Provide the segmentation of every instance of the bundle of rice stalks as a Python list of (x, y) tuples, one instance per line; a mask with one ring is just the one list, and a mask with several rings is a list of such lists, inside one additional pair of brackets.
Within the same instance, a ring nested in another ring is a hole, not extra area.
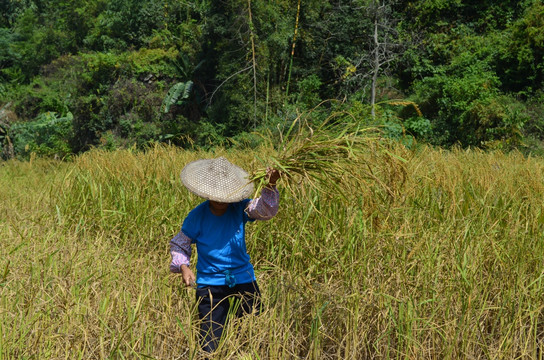
[[(332, 117), (313, 128), (309, 122), (303, 120), (299, 117), (293, 122), (285, 133), (280, 135), (280, 144), (276, 146), (278, 153), (265, 160), (260, 159), (264, 166), (252, 172), (251, 179), (255, 183), (257, 194), (267, 182), (266, 168), (271, 167), (281, 171), (282, 184), (288, 189), (293, 190), (302, 183), (323, 192), (333, 192), (344, 195), (340, 185), (347, 178), (351, 178), (353, 174), (347, 170), (354, 167), (366, 168), (367, 177), (380, 181), (372, 172), (372, 167), (367, 164), (368, 154), (376, 151), (376, 145), (381, 137), (380, 129), (376, 127), (361, 127), (354, 122), (342, 123), (332, 121)], [(269, 142), (273, 137), (269, 134), (265, 139)]]

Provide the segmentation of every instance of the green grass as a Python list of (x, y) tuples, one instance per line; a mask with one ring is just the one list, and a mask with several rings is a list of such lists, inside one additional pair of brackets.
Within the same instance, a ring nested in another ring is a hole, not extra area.
[[(347, 167), (335, 190), (325, 193), (303, 183), (282, 192), (280, 212), (273, 220), (248, 225), (248, 249), (255, 266), (266, 309), (262, 315), (232, 321), (216, 359), (540, 359), (544, 332), (544, 182), (544, 160), (513, 153), (436, 150), (424, 147), (412, 151), (392, 146), (385, 152), (367, 151), (363, 169), (359, 162)], [(260, 166), (254, 154), (273, 154), (272, 149), (234, 152), (197, 153), (159, 146), (144, 153), (92, 151), (67, 163), (36, 159), (31, 162), (3, 162), (0, 168), (0, 359), (199, 359), (194, 290), (183, 287), (180, 277), (169, 273), (169, 239), (177, 232), (187, 212), (201, 200), (183, 188), (178, 176), (184, 164), (199, 157), (224, 156), (249, 170)], [(400, 167), (397, 156), (408, 160)]]

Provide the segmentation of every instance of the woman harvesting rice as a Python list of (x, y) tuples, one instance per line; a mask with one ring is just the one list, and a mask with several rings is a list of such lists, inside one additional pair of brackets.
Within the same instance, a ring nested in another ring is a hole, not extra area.
[[(260, 293), (245, 242), (245, 224), (249, 221), (270, 219), (277, 213), (279, 202), (279, 194), (275, 184), (280, 176), (279, 171), (272, 169), (267, 170), (268, 184), (262, 189), (260, 197), (251, 200), (247, 198), (253, 193), (253, 184), (248, 181), (248, 174), (242, 169), (230, 163), (226, 158), (196, 160), (186, 165), (181, 174), (182, 183), (192, 192), (206, 200), (189, 212), (179, 233), (170, 241), (172, 260), (170, 267), (172, 272), (181, 273), (184, 282), (188, 287), (197, 284), (196, 296), (200, 321), (201, 344), (204, 351), (212, 352), (216, 349), (226, 321), (230, 305), (228, 298), (235, 297), (241, 301), (236, 316), (254, 312), (259, 313), (260, 301)], [(196, 279), (190, 267), (191, 243), (196, 244), (198, 255)]]

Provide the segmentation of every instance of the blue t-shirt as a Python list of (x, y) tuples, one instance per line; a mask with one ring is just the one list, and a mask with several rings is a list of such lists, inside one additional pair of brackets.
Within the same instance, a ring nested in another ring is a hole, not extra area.
[(214, 215), (210, 209), (209, 201), (205, 201), (192, 210), (185, 219), (182, 226), (183, 233), (194, 241), (196, 245), (198, 255), (197, 268), (197, 283), (199, 287), (210, 285), (231, 285), (247, 283), (255, 280), (254, 270), (247, 252), (245, 238), (245, 225), (247, 221), (252, 221), (244, 211), (250, 199), (247, 199), (237, 203), (231, 203), (224, 214), (220, 216)]

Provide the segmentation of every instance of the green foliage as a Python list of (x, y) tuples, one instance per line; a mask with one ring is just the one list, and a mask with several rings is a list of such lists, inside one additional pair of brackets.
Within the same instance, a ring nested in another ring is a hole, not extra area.
[(190, 81), (177, 83), (171, 87), (163, 101), (162, 110), (164, 113), (168, 113), (170, 111), (170, 107), (175, 104), (178, 105), (183, 105), (190, 96), (193, 86), (193, 82), (189, 80)]
[(540, 140), (544, 140), (544, 92), (539, 90), (535, 95), (527, 104), (527, 113), (531, 115), (524, 127), (523, 130), (524, 135), (534, 137)]
[(68, 95), (55, 89), (50, 87), (42, 78), (36, 78), (31, 84), (20, 86), (10, 92), (13, 107), (18, 116), (24, 119), (33, 119), (42, 113), (51, 112), (59, 114), (65, 114), (69, 111), (68, 106)]
[(65, 33), (54, 27), (47, 24), (43, 24), (37, 12), (29, 7), (22, 15), (17, 18), (17, 21), (13, 28), (14, 34), (16, 37), (11, 46), (12, 51), (16, 54), (18, 61), (12, 65), (16, 69), (20, 70), (22, 78), (12, 78), (12, 80), (22, 81), (30, 81), (32, 77), (38, 74), (40, 67), (63, 54), (66, 43), (70, 41)]
[(523, 145), (521, 148), (524, 152), (536, 154), (543, 156), (544, 154), (544, 92), (540, 91), (526, 103), (526, 114), (528, 114), (528, 118), (521, 130), (523, 137)]
[(13, 155), (13, 146), (10, 138), (8, 134), (9, 126), (9, 125), (0, 120), (0, 159), (7, 159), (12, 157)]
[[(139, 148), (142, 148), (152, 143), (157, 142), (160, 138), (162, 133), (159, 125), (153, 122), (147, 122), (133, 114), (129, 114), (122, 117), (119, 121), (119, 125), (120, 131), (116, 131), (117, 135), (118, 143), (121, 144), (124, 142), (135, 146)], [(111, 134), (115, 134), (108, 130), (105, 135)], [(103, 143), (104, 136), (103, 136), (100, 142)]]
[(452, 1), (444, 0), (422, 0), (420, 1), (401, 1), (400, 6), (406, 6), (406, 12), (407, 18), (411, 18), (418, 28), (426, 28), (432, 31), (440, 27), (446, 26), (454, 20), (458, 15), (463, 0), (456, 0)]
[(126, 61), (127, 70), (131, 76), (138, 77), (143, 76), (144, 78), (153, 75), (155, 79), (166, 78), (175, 78), (178, 74), (178, 70), (175, 64), (175, 62), (179, 55), (179, 51), (172, 47), (167, 49), (160, 48), (154, 49), (150, 49), (144, 48), (128, 53), (126, 59), (122, 59), (122, 61)]
[(127, 57), (126, 53), (117, 54), (108, 52), (109, 53), (103, 53), (98, 52), (94, 53), (86, 53), (80, 55), (82, 64), (85, 66), (83, 73), (80, 75), (84, 82), (82, 84), (90, 89), (100, 89), (100, 87), (106, 87), (122, 75), (123, 71), (126, 71)]
[(72, 153), (69, 143), (69, 141), (72, 136), (72, 123), (73, 117), (70, 112), (65, 116), (60, 116), (54, 112), (47, 112), (41, 114), (33, 121), (12, 124), (9, 130), (9, 137), (11, 138), (16, 156), (27, 157), (32, 153), (45, 156), (56, 156), (63, 157)]
[(134, 80), (118, 80), (109, 90), (105, 99), (105, 103), (101, 110), (106, 112), (111, 118), (116, 119), (131, 113), (136, 115), (144, 121), (149, 122), (156, 120), (159, 115), (159, 108), (161, 99), (162, 89), (153, 84), (149, 84), (138, 81)]
[(14, 62), (16, 62), (19, 56), (13, 49), (13, 43), (16, 37), (10, 29), (6, 28), (0, 28), (0, 67), (1, 71), (0, 75), (5, 72), (3, 70), (9, 67), (13, 66)]
[(44, 21), (67, 35), (68, 39), (64, 48), (66, 52), (73, 53), (77, 53), (84, 45), (84, 40), (96, 22), (97, 19), (106, 6), (107, 0), (60, 0), (58, 1), (46, 2), (46, 8), (43, 12)]
[(437, 75), (416, 83), (414, 87), (418, 96), (416, 101), (420, 104), (422, 111), (431, 120), (432, 128), (431, 141), (440, 144), (453, 144), (458, 142), (463, 146), (483, 146), (494, 141), (507, 141), (512, 145), (521, 142), (520, 131), (528, 117), (523, 105), (511, 98), (499, 94), (498, 87), (499, 83), (496, 75), (489, 71), (473, 69), (468, 71), (460, 77)]
[(6, 0), (1, 2), (0, 3), (0, 28), (7, 27), (5, 28), (12, 26), (17, 17), (29, 4), (25, 1)]
[(317, 75), (313, 74), (300, 80), (297, 84), (298, 90), (296, 93), (296, 103), (301, 105), (305, 109), (310, 109), (318, 105), (321, 101), (319, 93), (322, 83), (320, 79)]
[(499, 82), (495, 73), (481, 63), (475, 63), (471, 66), (464, 66), (458, 67), (457, 64), (441, 68), (442, 71), (433, 76), (427, 77), (414, 83), (415, 101), (420, 106), (424, 116), (432, 122), (433, 128), (432, 141), (440, 145), (451, 145), (459, 141), (463, 146), (472, 145), (479, 146), (482, 139), (473, 137), (474, 130), (474, 122), (468, 122), (464, 120), (476, 101), (484, 101), (497, 95)]
[(463, 117), (463, 126), (468, 129), (466, 138), (469, 144), (493, 148), (497, 147), (508, 148), (518, 146), (522, 143), (521, 129), (527, 121), (529, 117), (524, 105), (515, 99), (504, 96), (483, 99), (473, 102)]
[(370, 9), (370, 2), (364, 1), (342, 1), (338, 2), (308, 1), (302, 1), (303, 13), (300, 26), (300, 39), (297, 45), (299, 50), (295, 60), (296, 67), (293, 72), (294, 77), (298, 81), (312, 74), (318, 75), (322, 83), (328, 86), (320, 88), (320, 97), (324, 99), (333, 98), (341, 98), (352, 94), (368, 84), (366, 76), (369, 70), (369, 65), (364, 59), (369, 53), (371, 38), (373, 18)]
[[(516, 35), (524, 25), (535, 5), (531, 6), (523, 18), (517, 21), (512, 20), (521, 8), (511, 7), (504, 2), (500, 5), (492, 4), (487, 8), (476, 4), (469, 5), (463, 4), (455, 16), (459, 19), (467, 15), (466, 11), (497, 18), (485, 25), (479, 22), (483, 19), (476, 17), (470, 22), (457, 23), (449, 32), (437, 32), (429, 36), (424, 57), (420, 51), (409, 50), (404, 59), (412, 64), (410, 73), (411, 79), (403, 76), (403, 81), (408, 81), (414, 94), (413, 98), (421, 107), (425, 117), (431, 121), (433, 130), (429, 139), (435, 144), (442, 145), (458, 144), (466, 146), (496, 147), (497, 142), (506, 143), (508, 147), (521, 144), (520, 131), (529, 116), (523, 108), (523, 104), (512, 101), (508, 93), (515, 91), (526, 95), (538, 87), (530, 84), (541, 83), (534, 50), (527, 45), (533, 37), (525, 33)], [(489, 33), (476, 33), (475, 29), (488, 29)], [(502, 17), (506, 22), (501, 23), (496, 21)]]
[(431, 135), (432, 131), (432, 125), (430, 121), (426, 118), (419, 116), (411, 117), (405, 120), (403, 123), (406, 130), (408, 132), (414, 136), (419, 139), (427, 140), (430, 135)]
[(107, 117), (101, 110), (102, 105), (100, 97), (95, 95), (90, 95), (86, 96), (81, 96), (73, 103), (72, 108), (74, 116), (73, 126), (74, 136), (71, 145), (75, 152), (85, 151), (98, 144), (102, 132), (107, 130), (111, 125), (111, 118)]
[(481, 32), (502, 29), (509, 25), (514, 17), (519, 16), (519, 13), (527, 3), (527, 1), (508, 0), (499, 2), (490, 0), (476, 1), (450, 0), (429, 0), (411, 1), (403, 0), (398, 2), (398, 7), (405, 13), (405, 17), (408, 21), (403, 25), (408, 26), (415, 26), (419, 30), (427, 32), (440, 32), (458, 24), (467, 24)]
[(161, 28), (164, 24), (164, 6), (161, 1), (147, 0), (143, 1), (129, 0), (107, 1), (105, 8), (98, 16), (93, 26), (84, 40), (85, 45), (91, 49), (100, 51), (117, 50), (126, 50), (133, 46), (140, 47), (145, 44), (147, 38), (152, 35), (154, 29)]
[[(524, 146), (523, 137), (530, 136), (538, 143), (540, 124), (533, 100), (544, 84), (544, 5), (539, 1), (494, 1), (398, 0), (380, 3), (363, 0), (350, 1), (284, 0), (269, 2), (240, 0), (183, 2), (172, 0), (118, 1), (94, 0), (8, 0), (0, 3), (0, 105), (11, 102), (17, 117), (23, 121), (31, 121), (44, 112), (73, 113), (72, 150), (79, 152), (94, 146), (121, 147), (167, 141), (180, 145), (191, 143), (208, 146), (213, 141), (220, 143), (229, 138), (246, 139), (244, 133), (274, 123), (285, 123), (325, 100), (324, 105), (312, 115), (318, 123), (331, 112), (348, 110), (359, 122), (386, 126), (392, 137), (411, 135), (434, 144), (491, 147)], [(402, 57), (384, 56), (377, 88), (378, 117), (370, 120), (367, 106), (372, 67), (374, 19), (389, 20), (380, 26), (379, 41), (393, 46)], [(383, 105), (389, 99), (409, 99), (420, 105), (423, 114), (409, 114), (404, 110)]]
[(507, 32), (502, 35), (502, 50), (497, 61), (497, 65), (498, 71), (501, 75), (505, 90), (510, 91), (521, 92), (524, 94), (529, 94), (541, 88), (544, 80), (544, 34), (544, 5), (539, 1), (535, 1), (527, 8), (523, 17), (517, 20)]

